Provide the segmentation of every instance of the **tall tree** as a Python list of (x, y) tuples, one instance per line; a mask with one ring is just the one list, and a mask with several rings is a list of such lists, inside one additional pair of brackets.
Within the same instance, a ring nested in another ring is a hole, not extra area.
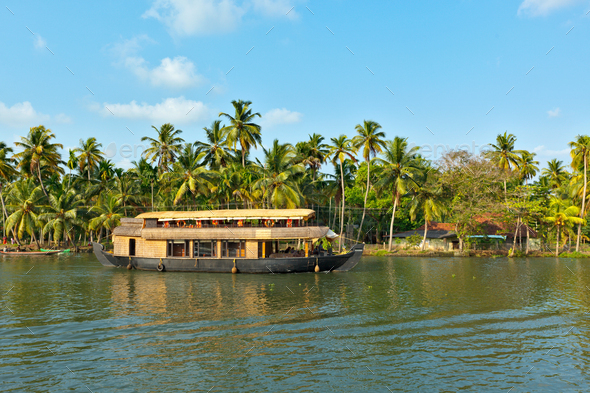
[(258, 144), (262, 144), (261, 133), (261, 127), (253, 122), (256, 116), (261, 117), (260, 113), (252, 113), (252, 109), (250, 109), (251, 101), (235, 100), (231, 102), (234, 108), (234, 116), (222, 112), (218, 115), (227, 119), (230, 124), (221, 130), (227, 134), (227, 140), (229, 144), (233, 145), (234, 151), (238, 142), (241, 147), (242, 163), (242, 167), (246, 168), (245, 155), (252, 147), (256, 148)]
[(340, 168), (341, 188), (342, 196), (341, 215), (341, 219), (340, 223), (341, 225), (339, 245), (339, 253), (342, 248), (344, 228), (345, 193), (344, 175), (343, 168), (343, 163), (347, 158), (354, 162), (357, 161), (354, 155), (357, 151), (357, 150), (352, 142), (347, 136), (343, 134), (336, 138), (331, 138), (332, 145), (329, 154), (332, 158), (332, 163), (334, 164), (338, 163)]
[(299, 160), (310, 168), (312, 175), (312, 180), (315, 181), (317, 172), (325, 162), (329, 152), (329, 146), (323, 143), (325, 138), (323, 136), (313, 133), (315, 134), (309, 135), (309, 140), (300, 142), (297, 143), (296, 148), (299, 156)]
[(176, 205), (189, 190), (194, 196), (198, 193), (207, 194), (209, 190), (209, 185), (208, 176), (209, 172), (201, 161), (206, 155), (205, 151), (197, 154), (192, 145), (187, 143), (178, 158), (177, 162), (174, 163), (172, 171), (162, 175), (162, 178), (178, 187), (175, 198), (173, 203)]
[(504, 186), (505, 201), (507, 204), (507, 181), (506, 177), (513, 168), (518, 168), (519, 162), (519, 155), (521, 155), (523, 151), (515, 149), (516, 137), (512, 134), (505, 133), (503, 134), (499, 134), (496, 139), (496, 144), (489, 144), (494, 149), (486, 153), (486, 157), (493, 161), (495, 164), (505, 172), (505, 176), (503, 180)]
[(170, 122), (162, 125), (159, 129), (152, 125), (152, 128), (158, 133), (157, 138), (153, 138), (145, 136), (140, 141), (150, 141), (150, 147), (144, 151), (145, 157), (153, 163), (157, 160), (159, 164), (157, 164), (160, 174), (169, 171), (170, 165), (174, 163), (178, 154), (182, 148), (183, 139), (179, 136), (182, 132), (182, 130), (176, 129)]
[(556, 238), (556, 250), (555, 255), (559, 256), (559, 249), (560, 233), (568, 226), (572, 226), (575, 224), (581, 224), (585, 221), (577, 216), (581, 210), (576, 206), (572, 205), (570, 201), (554, 197), (550, 204), (550, 215), (545, 217), (546, 221), (553, 224), (557, 231)]
[(109, 235), (109, 231), (112, 232), (112, 230), (120, 224), (120, 220), (123, 216), (123, 210), (119, 199), (114, 194), (107, 194), (105, 198), (102, 198), (101, 202), (93, 206), (90, 210), (91, 213), (97, 214), (97, 217), (90, 220), (89, 227), (92, 230), (97, 230), (105, 227), (107, 234), (107, 238)]
[(547, 168), (542, 169), (542, 175), (548, 178), (550, 182), (551, 188), (557, 188), (561, 186), (563, 182), (568, 178), (568, 174), (561, 160), (553, 159), (547, 162)]
[(35, 233), (35, 229), (39, 223), (38, 217), (43, 199), (42, 187), (35, 184), (33, 178), (22, 179), (14, 183), (12, 188), (7, 198), (8, 208), (13, 212), (8, 218), (6, 222), (7, 229), (15, 229), (17, 239), (22, 239), (25, 233), (29, 234), (33, 240), (39, 245)]
[(151, 206), (152, 212), (154, 209), (154, 186), (158, 178), (158, 168), (153, 166), (142, 156), (138, 162), (134, 161), (131, 163), (135, 166), (131, 170), (141, 181), (142, 185), (146, 186), (149, 185), (151, 189)]
[(381, 125), (376, 122), (365, 119), (363, 125), (359, 124), (355, 125), (355, 129), (359, 135), (355, 136), (352, 141), (356, 149), (362, 149), (362, 154), (367, 166), (367, 182), (363, 207), (363, 213), (356, 241), (359, 241), (366, 213), (366, 208), (368, 196), (370, 188), (370, 171), (371, 157), (375, 158), (377, 154), (382, 152), (382, 150), (385, 146), (385, 133), (379, 130), (381, 129)]
[(583, 190), (581, 200), (581, 204), (580, 217), (582, 221), (578, 222), (577, 238), (576, 243), (576, 252), (578, 252), (580, 243), (582, 222), (585, 216), (585, 209), (587, 186), (587, 179), (588, 157), (590, 154), (590, 137), (586, 135), (578, 135), (575, 140), (568, 144), (571, 150), (572, 166), (575, 170), (578, 166), (583, 165)]
[(224, 127), (221, 123), (221, 120), (214, 120), (210, 128), (204, 127), (206, 135), (206, 142), (196, 141), (195, 144), (198, 153), (205, 153), (203, 160), (204, 163), (208, 165), (210, 169), (218, 169), (227, 166), (228, 161), (230, 158), (230, 154), (227, 148), (226, 133), (223, 131)]
[(57, 149), (63, 149), (63, 144), (51, 143), (55, 136), (51, 130), (46, 128), (42, 125), (31, 128), (27, 137), (21, 137), (21, 142), (15, 142), (16, 146), (22, 149), (22, 151), (14, 155), (14, 159), (20, 160), (18, 166), (32, 175), (37, 176), (41, 186), (42, 191), (46, 196), (48, 195), (44, 186), (42, 172), (42, 167), (45, 167), (49, 173), (63, 173), (63, 169), (58, 166), (61, 164), (61, 157)]
[(13, 149), (7, 146), (4, 142), (0, 141), (0, 200), (2, 205), (3, 227), (3, 236), (6, 236), (6, 228), (5, 221), (8, 217), (4, 201), (3, 192), (5, 184), (9, 183), (12, 179), (17, 173), (14, 166), (15, 163), (11, 156), (10, 158), (8, 155), (13, 152)]
[(520, 180), (527, 184), (528, 180), (529, 180), (535, 177), (539, 169), (538, 166), (539, 162), (535, 160), (536, 153), (531, 153), (523, 150), (519, 158), (519, 174)]
[(58, 242), (63, 238), (65, 240), (69, 239), (70, 243), (74, 245), (75, 234), (73, 233), (77, 218), (77, 212), (78, 208), (83, 202), (79, 197), (75, 191), (64, 187), (58, 192), (50, 194), (48, 198), (48, 206), (45, 207), (45, 212), (40, 214), (38, 218), (41, 222), (45, 222), (43, 229), (43, 235), (49, 233), (53, 233), (53, 239)]
[(396, 136), (392, 141), (387, 141), (383, 154), (383, 158), (377, 159), (381, 166), (379, 175), (381, 179), (377, 182), (377, 186), (381, 189), (391, 193), (393, 201), (393, 209), (390, 223), (389, 238), (389, 244), (388, 251), (392, 250), (393, 229), (396, 210), (401, 198), (407, 191), (408, 184), (411, 182), (415, 183), (413, 177), (417, 175), (420, 170), (417, 158), (418, 147), (409, 148), (406, 138), (401, 138)]
[(416, 220), (417, 212), (420, 211), (424, 214), (425, 224), (424, 235), (421, 247), (421, 250), (424, 250), (427, 238), (428, 226), (429, 221), (441, 218), (444, 211), (442, 188), (436, 185), (425, 183), (424, 185), (412, 187), (413, 188), (412, 197), (412, 204), (410, 210), (410, 214), (412, 221)]
[(68, 188), (70, 188), (71, 184), (72, 170), (76, 168), (77, 167), (79, 162), (78, 158), (75, 154), (75, 151), (69, 148), (68, 153), (68, 160), (66, 164), (69, 170), (68, 183)]
[[(74, 149), (74, 153), (79, 153), (77, 160), (80, 168), (80, 172), (87, 171), (88, 182), (91, 182), (91, 171), (96, 168), (103, 159), (104, 153), (100, 149), (103, 145), (97, 142), (96, 137), (91, 137), (85, 140), (81, 139), (79, 140), (80, 147)], [(70, 151), (70, 159), (68, 162), (68, 168), (70, 164), (70, 160), (73, 158)]]
[(296, 174), (305, 172), (304, 164), (292, 164), (296, 154), (294, 147), (289, 144), (280, 144), (276, 138), (271, 148), (267, 149), (263, 148), (265, 156), (264, 175), (255, 185), (264, 189), (264, 198), (269, 198), (270, 202), (274, 208), (295, 208), (300, 206), (303, 198), (294, 178)]

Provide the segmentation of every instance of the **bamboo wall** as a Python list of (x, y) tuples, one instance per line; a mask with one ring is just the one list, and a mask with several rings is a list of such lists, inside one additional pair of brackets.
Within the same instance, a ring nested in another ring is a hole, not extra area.
[[(136, 250), (135, 256), (140, 257), (147, 257), (162, 258), (166, 257), (166, 240), (146, 240), (140, 237), (133, 237), (136, 240)], [(129, 256), (129, 241), (132, 237), (124, 236), (115, 236), (114, 243), (114, 255), (119, 256)]]

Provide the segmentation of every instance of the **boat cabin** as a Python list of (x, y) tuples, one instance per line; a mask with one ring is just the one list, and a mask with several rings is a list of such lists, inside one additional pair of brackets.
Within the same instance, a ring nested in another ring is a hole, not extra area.
[(294, 257), (305, 257), (328, 250), (313, 250), (313, 242), (324, 237), (331, 239), (337, 236), (327, 227), (318, 225), (315, 221), (315, 211), (307, 209), (254, 209), (244, 210), (172, 211), (143, 213), (134, 218), (122, 218), (120, 226), (113, 230), (114, 256), (161, 258), (244, 258), (248, 259)]

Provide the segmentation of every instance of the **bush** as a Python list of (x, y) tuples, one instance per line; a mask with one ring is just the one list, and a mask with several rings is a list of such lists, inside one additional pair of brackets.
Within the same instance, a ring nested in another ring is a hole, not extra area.
[(417, 233), (414, 233), (414, 234), (406, 238), (406, 243), (407, 243), (409, 247), (415, 247), (419, 246), (423, 239), (424, 238)]
[(377, 251), (372, 255), (377, 256), (385, 256), (389, 254), (389, 251), (385, 250), (379, 250)]
[(564, 252), (559, 255), (560, 258), (589, 258), (590, 256), (590, 255), (579, 252), (574, 251), (572, 252)]

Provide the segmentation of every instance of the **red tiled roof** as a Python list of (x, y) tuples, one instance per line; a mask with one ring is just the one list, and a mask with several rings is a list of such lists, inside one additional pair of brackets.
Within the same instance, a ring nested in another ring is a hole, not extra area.
[[(481, 224), (483, 234), (488, 235), (502, 235), (510, 237), (513, 237), (516, 229), (516, 224), (507, 225), (500, 221), (500, 216), (489, 214), (485, 214), (485, 215), (474, 217), (474, 220)], [(455, 231), (455, 223), (440, 223), (432, 221), (433, 222), (429, 222), (428, 230)], [(522, 224), (517, 232), (517, 236), (526, 237), (527, 229), (529, 232), (529, 236), (533, 238), (537, 238), (537, 232), (525, 224)], [(424, 225), (423, 225), (416, 230), (424, 230)]]

